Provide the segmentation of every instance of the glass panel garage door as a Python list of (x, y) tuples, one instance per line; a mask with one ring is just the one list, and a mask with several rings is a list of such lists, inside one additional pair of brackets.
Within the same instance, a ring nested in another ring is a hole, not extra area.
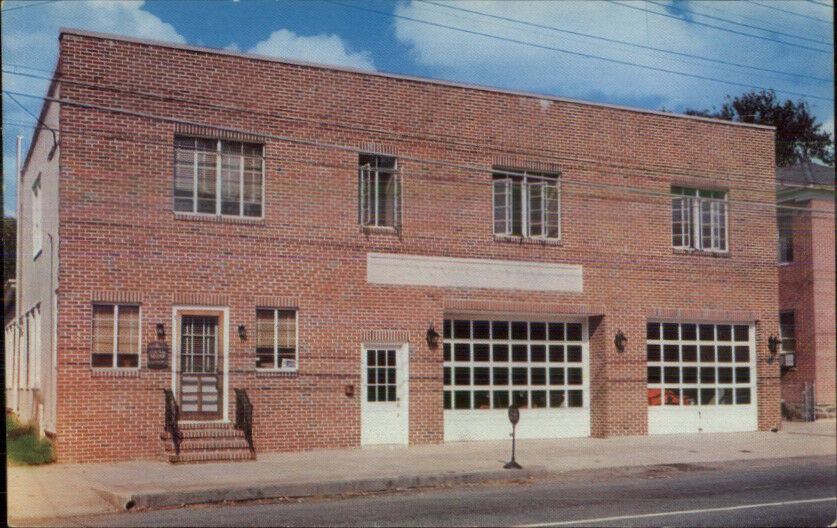
[(709, 431), (740, 431), (757, 429), (757, 417), (755, 401), (755, 361), (753, 328), (749, 325), (649, 322), (647, 326), (647, 392), (649, 411), (649, 434)]
[(506, 411), (512, 403), (522, 410), (518, 432), (521, 437), (589, 436), (588, 349), (585, 322), (530, 321), (494, 319), (445, 319), (444, 328), (443, 360), (445, 427), (445, 440), (466, 440), (496, 438), (507, 438), (510, 428)]

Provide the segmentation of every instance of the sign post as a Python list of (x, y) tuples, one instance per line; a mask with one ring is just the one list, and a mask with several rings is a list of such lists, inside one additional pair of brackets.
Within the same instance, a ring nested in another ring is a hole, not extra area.
[(503, 466), (506, 469), (523, 469), (515, 460), (515, 438), (516, 426), (519, 420), (519, 409), (513, 405), (508, 410), (508, 416), (513, 428), (512, 435), (512, 451), (511, 460)]

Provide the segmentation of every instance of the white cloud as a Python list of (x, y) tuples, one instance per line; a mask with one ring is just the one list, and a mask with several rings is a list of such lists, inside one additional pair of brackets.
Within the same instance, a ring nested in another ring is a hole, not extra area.
[[(2, 51), (4, 69), (17, 65), (37, 70), (18, 70), (41, 76), (50, 76), (57, 59), (59, 29), (65, 27), (177, 42), (185, 42), (184, 38), (173, 27), (156, 16), (143, 10), (143, 1), (100, 1), (87, 0), (43, 4), (3, 14)], [(12, 126), (4, 126), (3, 132), (4, 174), (4, 212), (14, 211), (14, 163), (8, 164), (9, 159), (14, 161), (15, 136), (20, 133), (28, 142), (32, 134), (32, 128)], [(28, 78), (3, 72), (3, 89), (39, 96), (45, 95), (48, 85), (48, 80)], [(5, 96), (3, 102), (3, 120), (34, 124), (35, 120)], [(17, 97), (34, 114), (39, 114), (41, 103), (37, 99)], [(24, 144), (23, 156), (29, 145)]]
[(266, 39), (258, 43), (247, 51), (258, 54), (355, 68), (374, 71), (375, 67), (370, 53), (365, 51), (357, 52), (349, 51), (341, 38), (335, 34), (327, 35), (323, 34), (310, 36), (298, 35), (286, 29), (281, 29), (274, 32)]

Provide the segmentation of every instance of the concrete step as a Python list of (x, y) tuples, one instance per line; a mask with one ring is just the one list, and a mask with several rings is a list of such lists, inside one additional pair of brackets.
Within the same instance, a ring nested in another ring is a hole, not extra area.
[[(181, 437), (183, 439), (202, 438), (243, 438), (245, 434), (241, 430), (233, 428), (219, 428), (215, 429), (205, 428), (203, 429), (180, 429)], [(161, 434), (161, 439), (166, 440), (170, 440), (171, 436), (169, 432), (166, 431)]]
[[(221, 450), (234, 450), (238, 449), (249, 450), (249, 445), (244, 438), (235, 437), (237, 438), (214, 438), (204, 439), (200, 438), (184, 439), (180, 445), (180, 453), (196, 451)], [(166, 441), (164, 444), (165, 453), (174, 453), (174, 444), (170, 441)]]
[(181, 452), (180, 454), (169, 453), (165, 456), (168, 462), (177, 464), (182, 463), (219, 462), (224, 461), (242, 461), (255, 460), (255, 454), (246, 449), (224, 449), (222, 450), (217, 450)]

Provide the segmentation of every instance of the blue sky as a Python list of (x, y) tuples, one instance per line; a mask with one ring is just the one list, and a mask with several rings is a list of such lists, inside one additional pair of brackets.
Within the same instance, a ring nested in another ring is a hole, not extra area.
[[(131, 2), (4, 0), (2, 18), (3, 89), (44, 96), (48, 81), (22, 77), (9, 71), (46, 75), (55, 67), (58, 30), (63, 26), (370, 69), (488, 85), (615, 104), (674, 111), (719, 106), (726, 95), (742, 93), (746, 87), (658, 71), (670, 70), (747, 85), (776, 89), (780, 97), (807, 100), (827, 131), (834, 132), (833, 82), (834, 78), (832, 9), (830, 0), (674, 2), (659, 1), (573, 2), (398, 1), (299, 0), (157, 0)], [(34, 119), (4, 95), (3, 100), (3, 157), (4, 211), (14, 213), (15, 135), (24, 136), (24, 156), (32, 134)], [(40, 100), (17, 97), (34, 115), (40, 111)], [(709, 61), (705, 58), (774, 70), (769, 72)], [(641, 64), (657, 70), (626, 65), (625, 61)], [(689, 56), (649, 50), (654, 47)]]

